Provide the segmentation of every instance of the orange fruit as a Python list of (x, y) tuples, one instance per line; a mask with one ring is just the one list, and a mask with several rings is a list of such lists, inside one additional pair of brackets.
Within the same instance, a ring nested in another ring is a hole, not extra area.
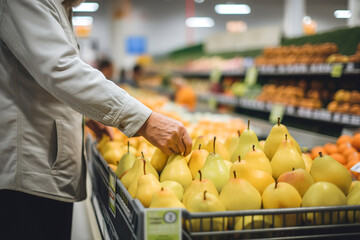
[(351, 147), (352, 148), (347, 148), (342, 154), (346, 157), (352, 153), (356, 153), (357, 152), (355, 148)]
[(330, 154), (337, 153), (338, 151), (337, 145), (332, 143), (326, 143), (324, 146), (324, 148), (328, 154)]
[(360, 151), (360, 133), (356, 133), (353, 137), (351, 141), (351, 145), (355, 148)]
[(348, 135), (341, 135), (337, 140), (336, 144), (339, 146), (340, 145), (343, 143), (347, 142), (351, 142), (352, 137)]
[(326, 150), (325, 151), (324, 147), (320, 146), (315, 146), (310, 152), (312, 160), (313, 159), (314, 159), (319, 156), (319, 152), (322, 152), (323, 155), (327, 155), (328, 154)]
[(344, 153), (347, 149), (352, 148), (352, 146), (350, 142), (346, 142), (344, 143), (343, 143), (339, 145), (338, 146), (338, 152), (340, 153)]
[(360, 162), (360, 160), (358, 159), (354, 159), (350, 161), (349, 161), (346, 166), (348, 168), (346, 169), (351, 169), (353, 166), (359, 162)]
[(342, 154), (336, 153), (332, 153), (334, 154), (330, 154), (330, 156), (343, 165), (346, 165), (347, 164), (347, 160)]
[(359, 160), (360, 162), (360, 153), (356, 152), (352, 152), (352, 153), (347, 156), (346, 155), (347, 161), (348, 162), (349, 162), (353, 160)]

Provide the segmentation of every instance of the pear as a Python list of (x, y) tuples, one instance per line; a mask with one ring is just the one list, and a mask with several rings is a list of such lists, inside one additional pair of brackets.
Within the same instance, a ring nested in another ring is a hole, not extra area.
[[(283, 182), (276, 182), (269, 185), (264, 191), (262, 195), (263, 208), (266, 209), (289, 208), (296, 208), (301, 206), (302, 199), (300, 195), (296, 189), (291, 185), (287, 183)], [(273, 217), (273, 223), (275, 227), (294, 226), (299, 225), (301, 219), (294, 214), (279, 214), (274, 216), (268, 215), (265, 216), (269, 222)]]
[[(228, 169), (220, 155), (215, 152), (216, 137), (214, 137), (213, 144), (213, 152), (208, 155), (206, 159), (206, 161), (203, 167), (201, 168), (202, 176), (204, 179), (208, 179), (213, 182), (218, 192), (219, 193), (220, 193), (222, 188), (228, 180), (230, 176)], [(197, 174), (195, 179), (199, 179), (200, 175), (198, 174)]]
[(215, 194), (213, 195), (219, 196), (219, 194), (213, 182), (208, 179), (203, 179), (202, 174), (202, 173), (199, 169), (198, 174), (199, 172), (199, 179), (194, 179), (189, 186), (185, 189), (182, 202), (186, 205), (186, 202), (189, 196), (191, 196), (198, 192), (202, 192), (206, 190), (210, 193)]
[(302, 153), (302, 157), (304, 161), (306, 169), (307, 172), (310, 173), (311, 168), (313, 161), (307, 154)]
[(252, 146), (252, 151), (249, 151), (245, 156), (244, 160), (254, 168), (268, 173), (271, 175), (272, 175), (272, 168), (269, 159), (268, 159), (263, 151), (259, 149), (255, 149), (255, 145)]
[(231, 161), (233, 162), (237, 161), (239, 155), (243, 157), (246, 156), (247, 153), (252, 150), (253, 147), (252, 147), (254, 144), (256, 149), (260, 149), (260, 147), (258, 139), (254, 131), (250, 129), (250, 120), (248, 120), (248, 124), (247, 129), (244, 130), (239, 138), (238, 144), (236, 148), (233, 152), (231, 157)]
[(201, 168), (202, 168), (205, 163), (207, 157), (209, 153), (204, 149), (201, 149), (201, 145), (200, 143), (198, 149), (192, 152), (188, 165), (192, 175), (193, 179), (195, 179), (196, 175)]
[(264, 140), (260, 140), (259, 142), (260, 148), (263, 152), (264, 150), (265, 142), (267, 141)]
[(108, 164), (109, 166), (112, 170), (112, 171), (116, 172), (117, 166), (113, 164)]
[(154, 192), (158, 191), (162, 188), (159, 181), (154, 175), (150, 173), (146, 174), (146, 161), (143, 161), (143, 169), (144, 175), (140, 176), (138, 180), (137, 181), (137, 188), (135, 193), (134, 198), (138, 199), (142, 203), (144, 207), (149, 207)]
[(217, 154), (220, 155), (223, 160), (230, 160), (230, 155), (228, 151), (225, 147), (224, 144), (219, 141), (216, 142), (214, 139), (211, 139), (207, 144), (205, 148), (205, 150), (209, 152), (209, 153), (213, 151), (214, 147), (216, 147)]
[(306, 170), (300, 168), (298, 169), (294, 169), (293, 167), (292, 171), (285, 172), (279, 176), (278, 180), (276, 181), (281, 182), (285, 182), (290, 184), (294, 187), (296, 188), (300, 195), (302, 197), (308, 189), (314, 182), (313, 178), (312, 177)]
[(289, 171), (291, 171), (294, 167), (294, 169), (303, 168), (301, 169), (306, 169), (304, 161), (302, 158), (301, 154), (297, 151), (293, 142), (289, 139), (287, 134), (285, 134), (285, 140), (282, 141), (279, 146), (271, 161), (271, 164), (273, 172), (273, 176), (276, 180), (282, 173)]
[[(335, 184), (328, 182), (317, 182), (312, 185), (307, 191), (303, 197), (302, 207), (308, 207), (331, 206), (337, 206), (346, 205), (346, 198), (344, 194)], [(303, 216), (305, 222), (310, 225), (318, 224), (334, 224), (343, 222), (345, 216), (344, 212), (340, 212), (334, 211), (331, 216), (329, 212), (321, 212), (315, 213), (305, 213)]]
[(179, 154), (172, 154), (169, 158), (167, 163), (162, 172), (161, 171), (160, 180), (162, 182), (168, 180), (176, 181), (182, 185), (184, 189), (191, 183), (192, 179), (191, 171), (190, 170), (183, 155)]
[(156, 148), (154, 153), (153, 154), (150, 162), (153, 167), (154, 167), (156, 171), (160, 173), (162, 171), (166, 164), (168, 159), (168, 156), (164, 153), (158, 148)]
[[(267, 216), (265, 215), (253, 215), (251, 216), (246, 216), (238, 217), (235, 223), (234, 230), (242, 230), (261, 229), (270, 228), (274, 226), (271, 224), (271, 220), (264, 216)], [(249, 233), (242, 233), (241, 236), (237, 236), (240, 234), (235, 235), (236, 239), (252, 239), (250, 238), (262, 239), (270, 236), (268, 235), (270, 234), (261, 232), (254, 234), (256, 233), (253, 232)]]
[[(236, 171), (233, 171), (234, 178), (229, 179), (229, 180), (224, 186), (221, 191), (220, 195), (220, 199), (224, 205), (227, 211), (240, 210), (257, 209), (261, 209), (261, 196), (258, 190), (254, 187), (246, 180), (242, 178), (236, 178)], [(233, 219), (229, 217), (229, 224), (232, 228), (233, 223)], [(235, 220), (236, 222), (236, 217)]]
[[(218, 196), (210, 193), (205, 190), (194, 195), (189, 198), (185, 206), (188, 211), (193, 212), (207, 212), (226, 211), (225, 207), (221, 201)], [(188, 220), (186, 223), (187, 227), (193, 232), (214, 231), (224, 231), (227, 225), (227, 218), (220, 217), (216, 218), (203, 218), (199, 219), (191, 219), (191, 228)]]
[(241, 160), (240, 155), (237, 162), (233, 163), (232, 168), (231, 166), (230, 172), (236, 171), (236, 175), (241, 178), (244, 178), (258, 190), (260, 194), (262, 194), (265, 188), (270, 184), (275, 182), (274, 178), (269, 174), (263, 171), (258, 170), (251, 167), (245, 160)]
[[(105, 161), (109, 164), (118, 165), (119, 162), (122, 156), (122, 152), (121, 152), (120, 148), (111, 148), (113, 149), (109, 149), (102, 154), (103, 157)], [(111, 143), (110, 141), (109, 143)]]
[(181, 201), (183, 197), (184, 191), (184, 189), (181, 184), (175, 181), (163, 181), (165, 182), (160, 182), (160, 184), (162, 187), (166, 187), (172, 190), (178, 198)]
[(238, 136), (229, 135), (226, 139), (224, 144), (226, 148), (227, 148), (230, 155), (230, 157), (238, 145), (241, 133), (239, 129), (237, 132)]
[(223, 160), (229, 171), (230, 171), (231, 167), (233, 164), (233, 163), (227, 160)]
[[(352, 187), (353, 186), (349, 192), (349, 193), (346, 198), (347, 204), (348, 205), (360, 205), (360, 186), (359, 181), (353, 181)], [(349, 221), (351, 222), (355, 222), (360, 223), (360, 210), (356, 210), (358, 211), (355, 211), (355, 215), (353, 211), (349, 211), (347, 212)]]
[(351, 194), (350, 193), (354, 187), (360, 183), (360, 181), (356, 180), (354, 181), (352, 181), (351, 188), (350, 186), (349, 193), (347, 194)]
[(319, 151), (319, 156), (314, 159), (310, 172), (310, 174), (313, 178), (315, 182), (320, 182), (324, 181), (329, 182), (335, 184), (346, 196), (351, 186), (352, 178), (348, 170), (344, 166), (328, 155), (324, 155)]
[(127, 143), (127, 153), (124, 154), (121, 158), (119, 163), (118, 164), (115, 172), (118, 177), (121, 178), (125, 172), (129, 170), (133, 165), (136, 160), (136, 158), (135, 154), (132, 153), (128, 150), (130, 149), (129, 140)]
[(173, 191), (165, 187), (161, 187), (161, 189), (160, 190), (155, 192), (152, 197), (149, 208), (185, 208), (185, 207), (176, 196), (173, 192)]
[(302, 152), (300, 147), (293, 137), (290, 134), (287, 129), (284, 125), (280, 124), (280, 118), (278, 118), (278, 123), (273, 126), (265, 142), (264, 148), (264, 152), (270, 161), (272, 161), (272, 159), (278, 148), (280, 144), (283, 140), (284, 139), (284, 135), (287, 134), (288, 138), (292, 141), (295, 146), (295, 147), (299, 154), (303, 153)]
[(203, 136), (198, 136), (197, 139), (196, 137), (192, 146), (192, 150), (195, 150), (200, 144), (201, 146), (202, 147), (200, 148), (205, 149), (207, 142), (206, 138)]

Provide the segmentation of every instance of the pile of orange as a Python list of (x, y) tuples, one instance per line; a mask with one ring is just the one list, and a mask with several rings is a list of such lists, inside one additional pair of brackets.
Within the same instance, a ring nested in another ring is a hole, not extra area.
[(315, 159), (319, 154), (320, 151), (324, 154), (329, 155), (342, 164), (351, 172), (353, 176), (360, 180), (360, 174), (350, 170), (354, 165), (360, 162), (360, 133), (357, 133), (352, 136), (348, 135), (342, 135), (337, 139), (336, 144), (331, 143), (327, 143), (322, 146), (315, 146), (310, 152), (312, 159)]

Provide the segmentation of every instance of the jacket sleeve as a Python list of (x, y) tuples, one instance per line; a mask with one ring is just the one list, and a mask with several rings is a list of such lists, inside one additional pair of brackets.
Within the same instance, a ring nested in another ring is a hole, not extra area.
[(102, 73), (81, 60), (76, 48), (68, 38), (65, 31), (72, 31), (67, 18), (61, 18), (59, 3), (54, 0), (39, 0), (35, 1), (21, 0), (8, 1), (2, 6), (4, 15), (0, 17), (1, 28), (0, 33), (1, 39), (14, 55), (41, 86), (57, 98), (77, 111), (90, 118), (111, 126), (117, 127), (126, 135), (130, 137), (134, 135), (151, 114), (152, 111), (112, 82), (106, 79)]

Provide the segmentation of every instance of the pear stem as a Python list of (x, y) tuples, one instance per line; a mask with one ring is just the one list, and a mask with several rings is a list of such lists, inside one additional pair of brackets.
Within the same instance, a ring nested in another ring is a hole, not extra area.
[(202, 149), (201, 148), (201, 144), (199, 144), (198, 150)]
[(323, 157), (323, 156), (322, 152), (319, 152), (319, 156), (322, 157)]
[(285, 140), (287, 140), (287, 134), (285, 134)]
[(143, 152), (141, 152), (142, 158), (145, 159)]
[(239, 138), (241, 135), (241, 134), (240, 130), (237, 130), (238, 136)]
[(202, 180), (202, 175), (201, 170), (198, 170), (198, 171), (200, 178), (200, 183)]
[(241, 159), (241, 156), (239, 154), (238, 156), (238, 160), (240, 163)]
[(129, 155), (129, 140), (127, 143), (127, 152)]
[(203, 195), (203, 199), (206, 200), (206, 195), (207, 191), (205, 190)]
[(165, 188), (161, 187), (161, 191), (164, 191), (164, 189)]
[(278, 117), (278, 121), (277, 122), (278, 126), (280, 126), (280, 117)]
[(252, 148), (254, 152), (255, 150), (255, 145), (252, 145)]
[(278, 182), (279, 181), (275, 181), (275, 190), (277, 188)]
[(235, 180), (236, 178), (236, 171), (234, 169), (233, 173)]
[(292, 168), (292, 171), (296, 170), (294, 169), (296, 168)]
[(216, 153), (215, 150), (216, 136), (214, 136), (213, 147), (213, 153), (215, 154)]
[(143, 160), (143, 167), (144, 175), (146, 175), (146, 162), (147, 161)]
[(248, 129), (249, 131), (250, 124), (250, 120), (248, 119), (247, 131)]

